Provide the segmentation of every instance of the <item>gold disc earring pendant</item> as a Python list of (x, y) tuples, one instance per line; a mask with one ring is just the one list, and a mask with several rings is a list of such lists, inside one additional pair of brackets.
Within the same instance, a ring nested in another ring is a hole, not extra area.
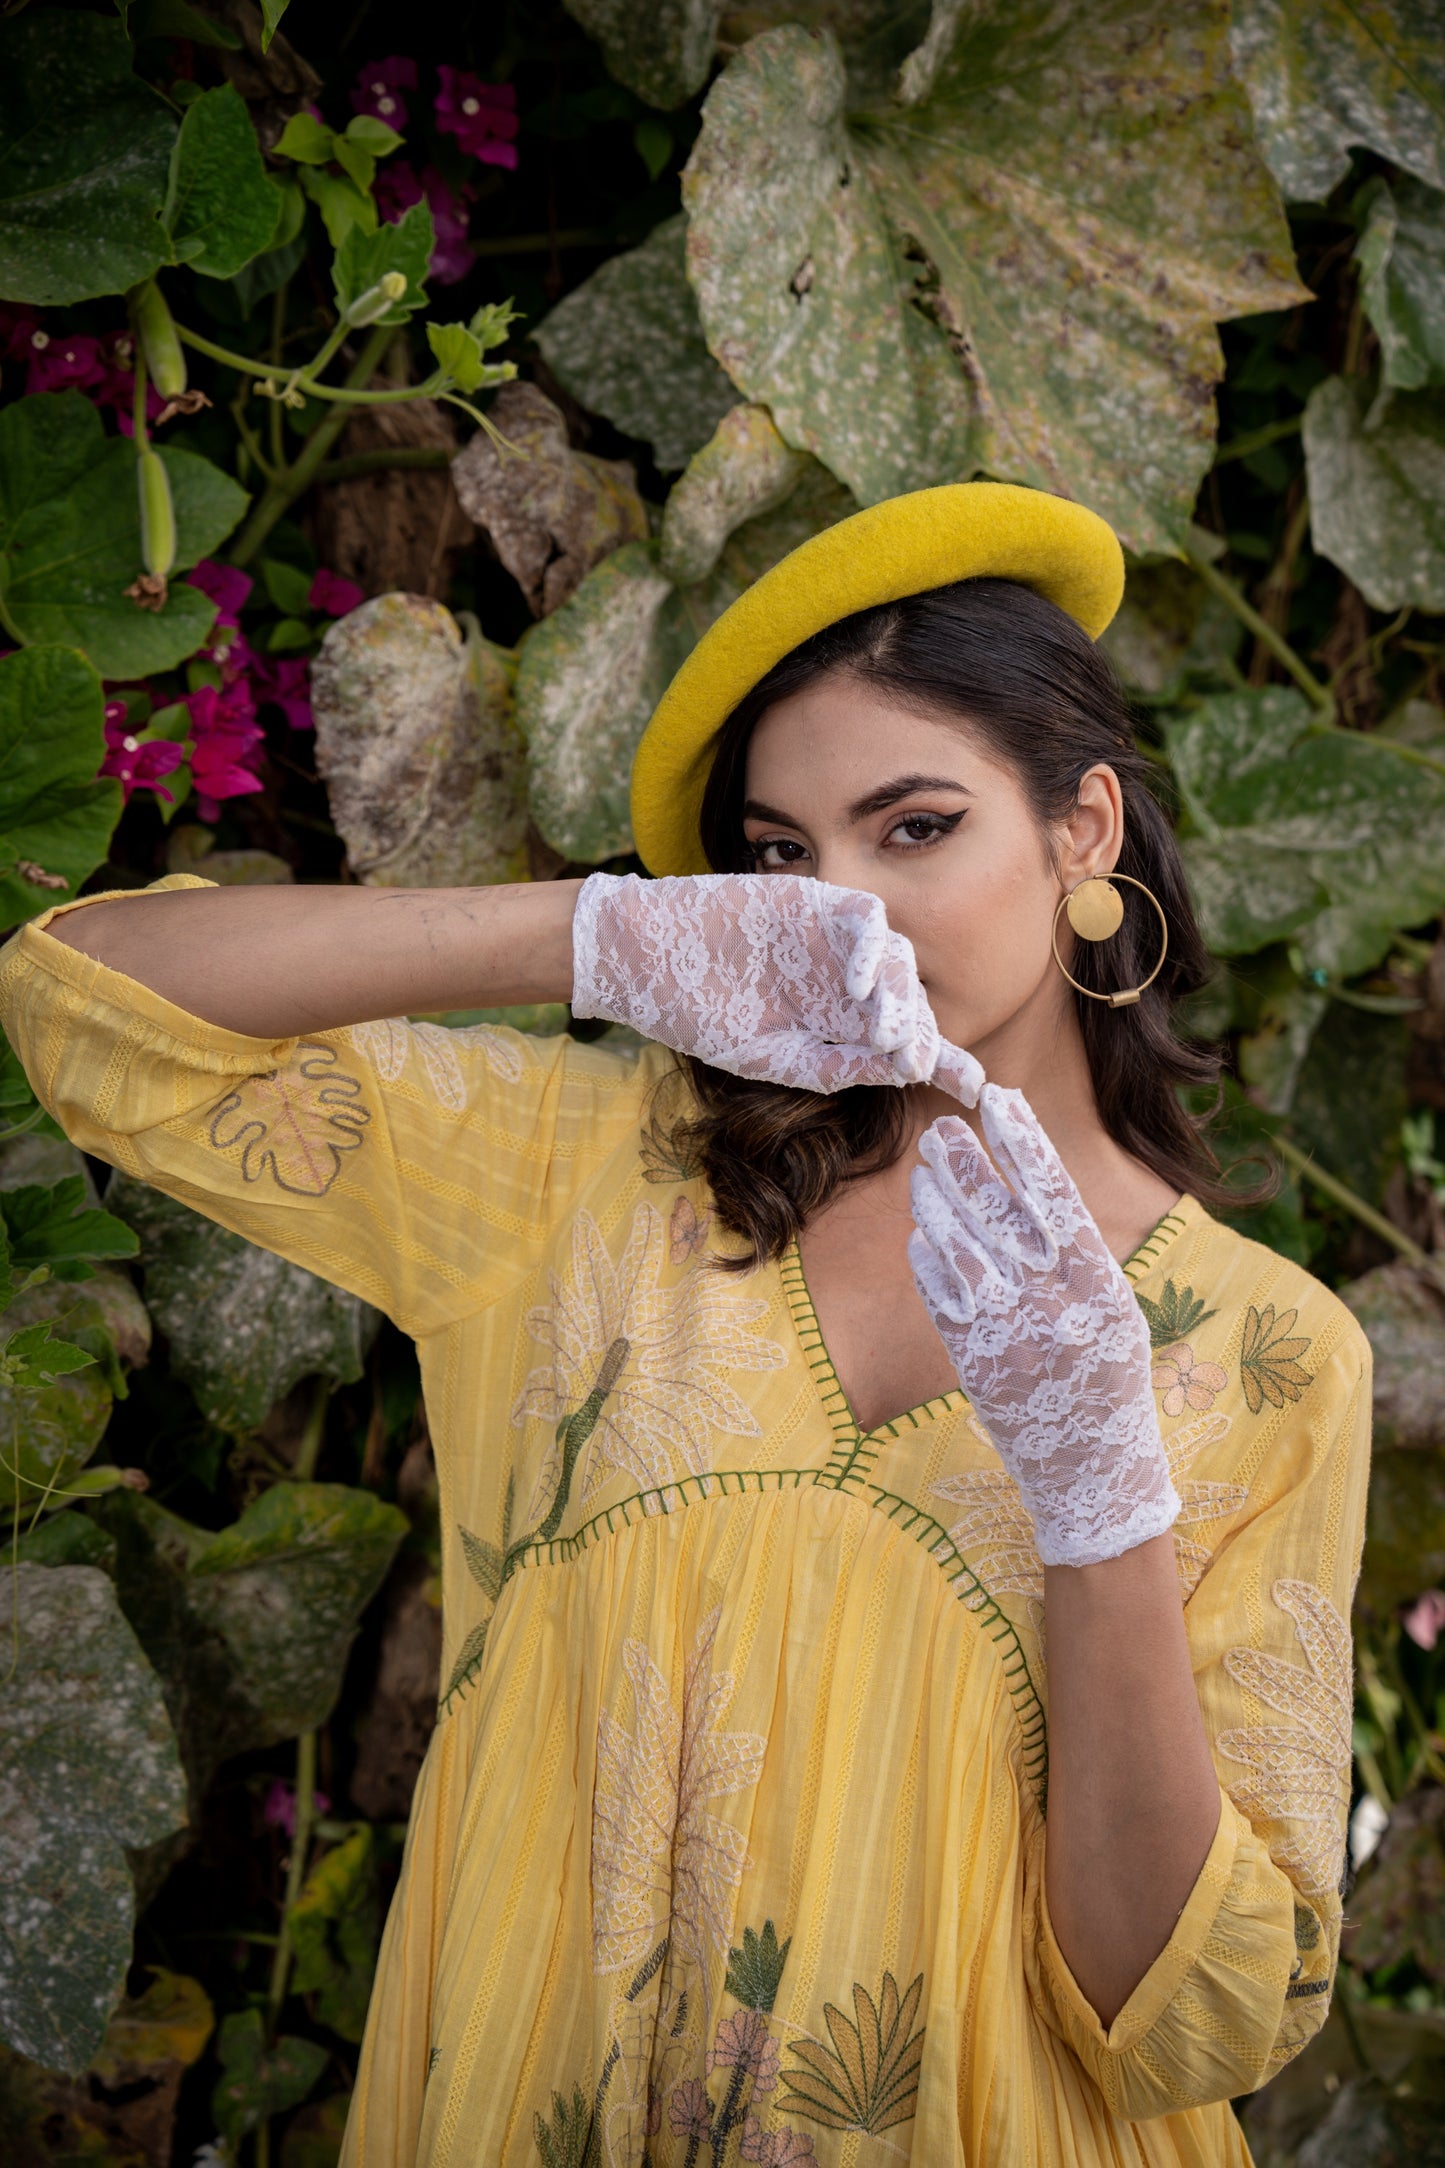
[[(1091, 999), (1102, 1001), (1114, 1009), (1136, 1004), (1161, 971), (1168, 953), (1168, 923), (1160, 903), (1145, 883), (1117, 873), (1109, 878), (1090, 876), (1060, 899), (1054, 915), (1051, 940), (1054, 959), (1067, 982), (1077, 991)], [(1161, 948), (1153, 970), (1137, 987), (1106, 994), (1082, 985), (1069, 971), (1060, 957), (1057, 940), (1059, 919), (1066, 911), (1072, 931), (1081, 939), (1093, 943), (1111, 938), (1122, 924), (1124, 903), (1114, 882), (1122, 882), (1139, 890), (1149, 901), (1160, 920)]]

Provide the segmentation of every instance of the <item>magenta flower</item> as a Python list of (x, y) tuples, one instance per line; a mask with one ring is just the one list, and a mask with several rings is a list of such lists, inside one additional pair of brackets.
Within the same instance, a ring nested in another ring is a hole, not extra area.
[(365, 600), (364, 590), (354, 581), (322, 568), (315, 574), (308, 596), (309, 606), (337, 619), (347, 614)]
[(356, 113), (376, 117), (399, 132), (406, 127), (408, 116), (406, 101), (398, 94), (402, 89), (416, 90), (418, 82), (417, 65), (414, 59), (393, 55), (362, 67), (350, 94), (352, 107)]
[(515, 170), (519, 160), (514, 140), (519, 132), (515, 87), (510, 84), (488, 84), (475, 75), (441, 64), (437, 70), (441, 87), (434, 106), (438, 128), (456, 137), (463, 151), (482, 162)]
[(420, 177), (405, 161), (389, 163), (377, 176), (373, 192), (383, 220), (396, 224), (408, 209), (425, 198), (433, 213), (434, 245), (428, 266), (430, 278), (439, 284), (457, 283), (470, 269), (475, 256), (468, 239), (471, 198), (467, 190), (453, 191), (434, 167), (427, 167)]
[(160, 786), (159, 778), (171, 773), (182, 764), (184, 753), (180, 745), (168, 740), (145, 740), (129, 730), (126, 702), (115, 699), (106, 702), (104, 710), (104, 729), (107, 751), (98, 774), (118, 778), (123, 783), (123, 801), (127, 803), (136, 788), (150, 789), (169, 803), (174, 802), (172, 793)]
[[(264, 1825), (282, 1830), (288, 1837), (295, 1837), (296, 1799), (294, 1787), (283, 1780), (276, 1778), (268, 1789), (262, 1809)], [(318, 1789), (314, 1794), (314, 1805), (317, 1812), (323, 1814), (328, 1811), (331, 1803), (328, 1795)]]
[(255, 662), (254, 683), (260, 699), (280, 707), (291, 730), (306, 730), (314, 727), (309, 687), (309, 663), (305, 657), (277, 657)]
[(6, 359), (22, 359), (27, 361), (31, 358), (33, 335), (39, 327), (39, 317), (35, 310), (27, 306), (0, 303), (0, 356)]
[(38, 327), (31, 332), (29, 344), (29, 366), (26, 388), (28, 395), (72, 388), (85, 391), (103, 383), (107, 372), (100, 341), (92, 336), (53, 337)]
[(239, 626), (239, 612), (248, 598), (253, 585), (253, 579), (237, 567), (220, 564), (212, 560), (202, 558), (187, 576), (187, 581), (218, 604), (217, 628)]
[(1433, 1650), (1445, 1625), (1445, 1592), (1432, 1588), (1421, 1595), (1401, 1612), (1401, 1622), (1405, 1631), (1416, 1645), (1425, 1650)]
[(254, 720), (254, 705), (247, 679), (219, 689), (207, 685), (186, 697), (193, 732), (192, 776), (202, 820), (215, 820), (221, 801), (262, 790), (262, 779), (248, 763), (258, 756), (265, 734)]

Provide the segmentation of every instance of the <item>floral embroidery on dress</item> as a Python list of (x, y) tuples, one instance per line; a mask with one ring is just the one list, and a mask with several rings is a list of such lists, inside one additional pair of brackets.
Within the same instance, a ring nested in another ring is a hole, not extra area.
[(1241, 1379), (1250, 1413), (1259, 1414), (1266, 1400), (1273, 1408), (1281, 1408), (1288, 1402), (1298, 1402), (1313, 1377), (1300, 1360), (1312, 1344), (1308, 1337), (1292, 1335), (1298, 1312), (1294, 1307), (1277, 1315), (1272, 1304), (1261, 1311), (1251, 1304), (1246, 1318), (1241, 1355)]
[(1221, 1733), (1216, 1744), (1223, 1755), (1246, 1766), (1248, 1773), (1226, 1787), (1240, 1809), (1271, 1824), (1270, 1852), (1277, 1864), (1292, 1874), (1307, 1899), (1331, 1901), (1341, 1878), (1352, 1748), (1352, 1655), (1349, 1627), (1327, 1595), (1307, 1582), (1282, 1578), (1273, 1584), (1272, 1601), (1291, 1618), (1309, 1669), (1269, 1652), (1247, 1647), (1232, 1647), (1224, 1656), (1225, 1669), (1240, 1686), (1287, 1721), (1240, 1726)]
[(705, 1249), (712, 1218), (711, 1208), (704, 1206), (700, 1213), (690, 1196), (680, 1195), (674, 1201), (669, 1221), (669, 1263), (675, 1267), (685, 1264), (696, 1254)]
[(1156, 1348), (1170, 1348), (1217, 1314), (1216, 1309), (1206, 1308), (1190, 1286), (1180, 1290), (1172, 1277), (1165, 1281), (1157, 1300), (1136, 1292), (1136, 1300), (1150, 1328), (1151, 1344)]
[(783, 2070), (783, 2084), (791, 2089), (780, 2096), (780, 2108), (835, 2129), (877, 2134), (915, 2116), (925, 2028), (909, 2033), (923, 1992), (923, 1974), (917, 1975), (901, 1999), (893, 1973), (885, 1970), (876, 2002), (858, 1981), (853, 1984), (854, 2023), (832, 2004), (824, 2005), (824, 2017), (832, 2042), (831, 2050), (818, 2041), (794, 2039), (788, 2050), (802, 2067)]
[(1218, 1363), (1198, 1361), (1187, 1341), (1168, 1345), (1159, 1353), (1151, 1374), (1154, 1388), (1162, 1394), (1162, 1413), (1172, 1418), (1182, 1414), (1186, 1406), (1199, 1411), (1207, 1411), (1228, 1382), (1226, 1371)]
[(669, 1682), (642, 1640), (630, 1639), (622, 1655), (633, 1691), (634, 1715), (630, 1729), (605, 1708), (600, 1712), (592, 1828), (593, 1959), (599, 1975), (637, 1964), (665, 1928), (674, 1962), (699, 1968), (705, 1987), (712, 1959), (727, 1950), (734, 1898), (748, 1860), (743, 1835), (708, 1811), (711, 1803), (757, 1784), (768, 1744), (764, 1735), (721, 1728), (737, 1682), (730, 1672), (712, 1670), (712, 1658), (721, 1607), (716, 1605), (703, 1620), (686, 1663), (680, 1711), (675, 1707)]
[(360, 1097), (360, 1080), (336, 1069), (336, 1051), (327, 1044), (301, 1041), (286, 1067), (250, 1078), (223, 1098), (212, 1115), (208, 1133), (212, 1146), (221, 1151), (240, 1150), (242, 1178), (255, 1183), (267, 1171), (278, 1187), (296, 1195), (321, 1196), (330, 1189), (340, 1170), (342, 1156), (362, 1144), (362, 1131), (372, 1117)]
[(454, 1114), (465, 1110), (468, 1096), (463, 1068), (456, 1049), (478, 1049), (490, 1071), (505, 1083), (517, 1083), (523, 1074), (523, 1053), (517, 1039), (485, 1024), (454, 1028), (426, 1021), (413, 1023), (403, 1017), (366, 1022), (349, 1027), (350, 1041), (374, 1069), (381, 1082), (392, 1083), (401, 1075), (411, 1054), (416, 1053), (440, 1104)]
[(710, 1431), (751, 1438), (761, 1435), (756, 1416), (729, 1381), (728, 1373), (769, 1371), (786, 1365), (785, 1349), (751, 1330), (768, 1309), (765, 1301), (743, 1296), (719, 1273), (695, 1269), (676, 1287), (659, 1286), (668, 1239), (660, 1212), (645, 1200), (636, 1209), (621, 1259), (614, 1263), (593, 1217), (580, 1210), (573, 1222), (566, 1270), (549, 1275), (550, 1302), (531, 1311), (527, 1330), (551, 1353), (549, 1361), (531, 1371), (513, 1408), (514, 1424), (539, 1416), (558, 1425), (557, 1436), (543, 1462), (526, 1516), (529, 1523), (549, 1495), (554, 1501), (539, 1535), (556, 1535), (584, 1447), (592, 1447), (581, 1499), (591, 1500), (613, 1469), (627, 1474), (640, 1487), (655, 1487), (671, 1477), (679, 1460), (692, 1475), (710, 1469)]

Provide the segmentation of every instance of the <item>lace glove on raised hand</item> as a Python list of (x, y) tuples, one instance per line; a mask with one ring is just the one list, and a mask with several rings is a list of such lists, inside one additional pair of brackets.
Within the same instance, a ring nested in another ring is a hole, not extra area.
[(926, 1131), (910, 1191), (916, 1227), (908, 1245), (915, 1281), (980, 1420), (1031, 1513), (1039, 1556), (1048, 1565), (1085, 1565), (1113, 1557), (1169, 1529), (1179, 1512), (1154, 1410), (1148, 1330), (1128, 1280), (1108, 1249), (1048, 1138), (1020, 1093), (985, 1084), (978, 1101), (990, 1159), (962, 1120), (946, 1116)]
[(889, 929), (881, 899), (805, 877), (771, 873), (646, 879), (593, 874), (581, 887), (573, 923), (574, 1015), (623, 1022), (649, 1038), (738, 1075), (830, 1094), (856, 1084), (906, 1084), (934, 1080), (971, 1106), (983, 1078), (974, 1058), (942, 1041), (906, 939)]

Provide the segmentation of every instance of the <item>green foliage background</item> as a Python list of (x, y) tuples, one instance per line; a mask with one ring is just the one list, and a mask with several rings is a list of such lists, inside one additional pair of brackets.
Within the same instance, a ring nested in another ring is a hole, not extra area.
[[(1435, 0), (756, 0), (513, 0), (460, 22), (453, 11), (246, 0), (120, 0), (116, 10), (32, 3), (0, 11), (0, 568), (0, 924), (14, 927), (59, 898), (193, 868), (219, 880), (480, 883), (631, 864), (625, 788), (631, 750), (658, 694), (700, 633), (768, 564), (854, 507), (930, 482), (986, 474), (1076, 496), (1107, 515), (1129, 550), (1129, 591), (1108, 641), (1179, 834), (1217, 970), (1189, 1022), (1230, 1049), (1219, 1137), (1228, 1162), (1274, 1157), (1279, 1192), (1239, 1222), (1342, 1290), (1376, 1346), (1378, 1447), (1359, 1607), (1354, 1889), (1336, 2006), (1321, 2038), (1242, 2113), (1265, 2168), (1437, 2159), (1445, 2089), (1445, 1655), (1445, 1156), (1445, 40)], [(213, 2141), (226, 2159), (325, 2168), (336, 2154), (384, 1904), (439, 1683), (434, 1495), (413, 1351), (365, 1306), (77, 1154), (38, 1109), (11, 1055), (0, 1066), (0, 1502), (8, 1509), (9, 1670), (0, 1694), (0, 2143), (7, 2159), (165, 2164)], [(198, 696), (227, 682), (215, 599), (184, 576), (203, 559), (252, 576), (240, 628), (260, 670), (308, 665), (315, 738), (269, 709), (250, 787), (200, 818)], [(34, 352), (165, 320), (181, 341), (113, 349), (128, 395), (139, 351), (173, 410), (128, 441), (95, 389), (27, 390)], [(431, 116), (438, 63), (515, 89), (517, 165), (479, 164)], [(402, 150), (467, 204), (471, 236), (445, 268), (428, 202), (380, 217)], [(351, 109), (358, 69), (396, 51), (420, 67), (405, 127)], [(120, 702), (131, 748), (169, 761), (170, 799), (122, 789), (106, 718)], [(367, 599), (329, 623), (317, 570), (352, 578)], [(586, 2116), (547, 2144), (581, 2160)]]

